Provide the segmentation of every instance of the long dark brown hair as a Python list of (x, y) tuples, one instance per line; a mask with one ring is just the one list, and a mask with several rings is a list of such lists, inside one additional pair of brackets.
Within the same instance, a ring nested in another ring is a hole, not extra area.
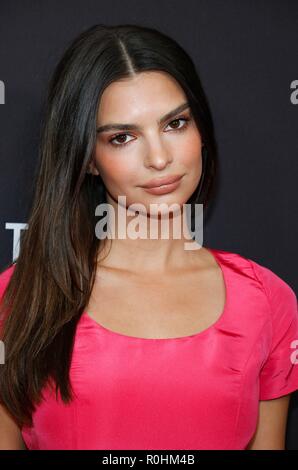
[(155, 29), (131, 24), (109, 26), (100, 24), (91, 27), (72, 41), (56, 66), (45, 96), (39, 151), (39, 162), (34, 180), (34, 194), (30, 211), (27, 230), (23, 231), (20, 240), (20, 253), (16, 261), (4, 269), (14, 266), (13, 272), (2, 299), (0, 313), (4, 319), (1, 337), (5, 345), (5, 363), (0, 366), (0, 391), (1, 403), (14, 418), (20, 427), (27, 425), (32, 426), (32, 415), (42, 398), (41, 392), (46, 383), (53, 383), (65, 404), (74, 397), (69, 378), (69, 371), (77, 323), (87, 304), (93, 287), (100, 244), (95, 234), (95, 209), (98, 204), (107, 202), (105, 189), (101, 177), (86, 173), (96, 145), (96, 118), (101, 96), (107, 86), (117, 80), (131, 77), (143, 71), (163, 71), (174, 77), (186, 94), (206, 151), (204, 170), (198, 187), (187, 202), (209, 204), (213, 191), (217, 165), (217, 153), (211, 114), (195, 65), (185, 50), (171, 38)]

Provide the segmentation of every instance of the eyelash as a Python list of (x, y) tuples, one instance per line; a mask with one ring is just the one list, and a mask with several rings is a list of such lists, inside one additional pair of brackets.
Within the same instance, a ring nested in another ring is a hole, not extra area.
[[(176, 121), (180, 121), (181, 120), (185, 121), (185, 124), (181, 127), (176, 129), (172, 129), (172, 131), (177, 132), (182, 132), (186, 130), (189, 124), (189, 120), (190, 122), (191, 118), (185, 116), (181, 116), (177, 118), (176, 118), (168, 123), (167, 125), (168, 125)], [(129, 144), (129, 143), (133, 141), (133, 140), (123, 143), (118, 143), (116, 144), (112, 141), (114, 140), (120, 136), (127, 136), (132, 134), (126, 133), (121, 133), (112, 137), (109, 141), (110, 144), (115, 147), (122, 147)]]

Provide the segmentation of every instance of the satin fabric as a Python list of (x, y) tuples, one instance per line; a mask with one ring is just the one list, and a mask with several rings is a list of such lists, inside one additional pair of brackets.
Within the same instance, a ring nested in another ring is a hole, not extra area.
[[(277, 398), (298, 389), (298, 367), (296, 353), (298, 349), (298, 316), (296, 295), (287, 283), (268, 268), (239, 254), (208, 248), (221, 268), (226, 288), (226, 300), (224, 309), (217, 321), (203, 331), (184, 337), (156, 339), (138, 338), (109, 330), (90, 317), (85, 310), (77, 326), (70, 375), (76, 398), (68, 406), (46, 386), (43, 391), (44, 399), (33, 415), (33, 428), (22, 427), (22, 436), (28, 448), (33, 450), (76, 449), (159, 449), (238, 450), (245, 449), (254, 434), (257, 425), (259, 401)], [(3, 293), (13, 267), (0, 275), (0, 287)]]

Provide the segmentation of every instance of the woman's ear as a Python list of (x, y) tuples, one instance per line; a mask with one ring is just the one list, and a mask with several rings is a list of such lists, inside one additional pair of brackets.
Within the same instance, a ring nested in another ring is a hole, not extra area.
[(94, 164), (94, 162), (92, 159), (91, 162), (89, 164), (87, 171), (88, 174), (99, 175), (99, 172)]

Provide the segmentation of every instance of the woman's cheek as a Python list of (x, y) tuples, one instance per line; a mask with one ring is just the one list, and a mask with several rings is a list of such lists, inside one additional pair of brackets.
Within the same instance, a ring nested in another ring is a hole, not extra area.
[(189, 188), (194, 190), (199, 182), (201, 176), (202, 170), (201, 145), (201, 139), (194, 135), (193, 138), (189, 139), (181, 149), (180, 147), (180, 163), (182, 168), (184, 168), (187, 174), (187, 179), (190, 186)]
[(131, 156), (124, 152), (119, 150), (120, 156), (119, 154), (115, 156), (111, 155), (107, 155), (101, 154), (100, 161), (97, 161), (97, 167), (101, 175), (104, 182), (107, 186), (113, 186), (115, 190), (125, 189), (127, 185), (132, 185), (136, 186), (138, 183), (138, 178), (140, 171), (140, 163)]

